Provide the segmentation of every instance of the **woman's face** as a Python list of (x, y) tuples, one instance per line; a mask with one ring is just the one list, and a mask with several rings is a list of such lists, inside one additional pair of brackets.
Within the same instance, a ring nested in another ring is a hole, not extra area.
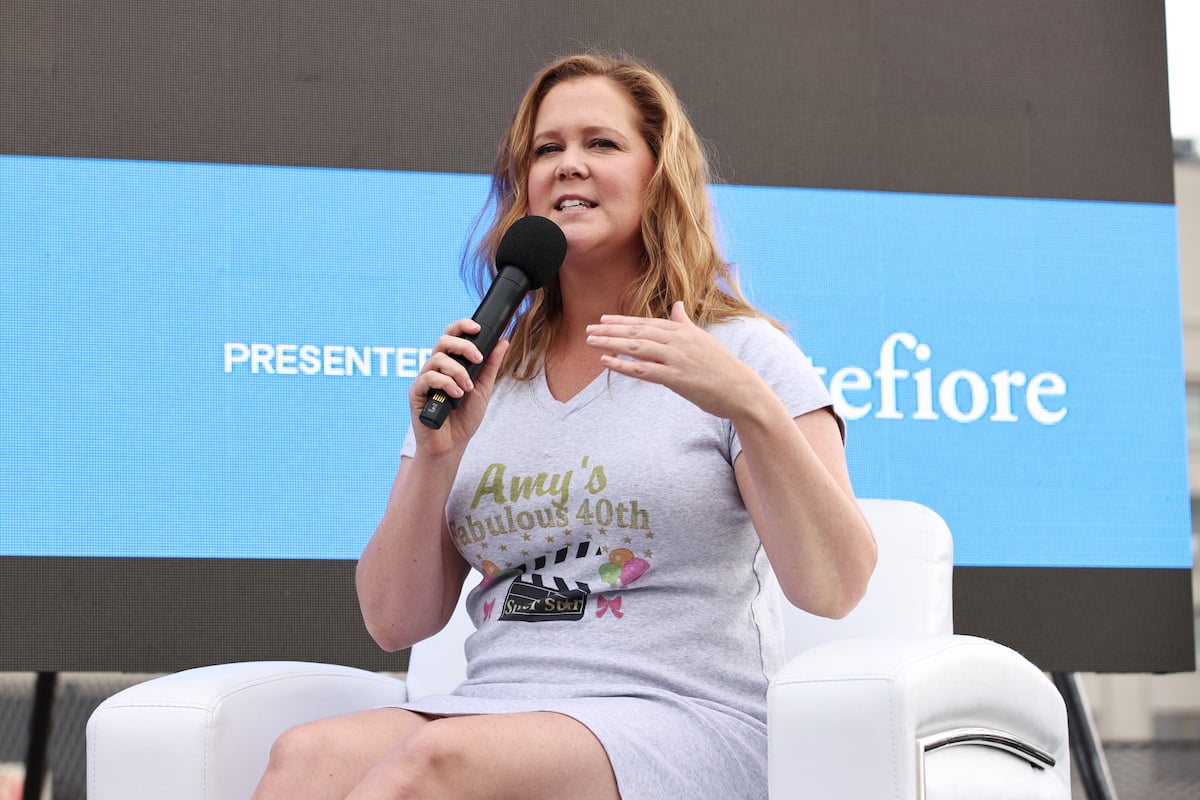
[(624, 265), (640, 267), (643, 250), (641, 227), (644, 194), (655, 167), (654, 158), (640, 131), (638, 111), (623, 89), (607, 78), (590, 76), (568, 80), (551, 88), (542, 101), (535, 120), (528, 185), (529, 213), (548, 217), (561, 227), (568, 241), (568, 259), (602, 258), (611, 267)]

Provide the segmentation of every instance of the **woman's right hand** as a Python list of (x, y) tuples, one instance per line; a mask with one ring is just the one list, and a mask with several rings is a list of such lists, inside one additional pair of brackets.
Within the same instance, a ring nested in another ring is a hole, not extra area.
[[(499, 367), (508, 346), (508, 340), (499, 341), (474, 381), (469, 377), (467, 368), (452, 357), (456, 355), (473, 364), (483, 362), (483, 356), (473, 342), (462, 337), (478, 333), (480, 325), (469, 317), (450, 323), (436, 344), (432, 354), (421, 368), (409, 391), (410, 411), (418, 451), (433, 455), (442, 455), (465, 447), (481, 422), (495, 382)], [(458, 408), (451, 411), (439, 430), (427, 428), (418, 418), (426, 403), (429, 392), (438, 388), (452, 397), (461, 398)]]

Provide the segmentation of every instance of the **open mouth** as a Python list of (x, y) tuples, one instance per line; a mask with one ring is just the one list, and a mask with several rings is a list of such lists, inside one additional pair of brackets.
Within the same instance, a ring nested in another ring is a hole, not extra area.
[(597, 204), (578, 198), (565, 199), (559, 202), (556, 208), (561, 211), (579, 209), (586, 209), (595, 208)]

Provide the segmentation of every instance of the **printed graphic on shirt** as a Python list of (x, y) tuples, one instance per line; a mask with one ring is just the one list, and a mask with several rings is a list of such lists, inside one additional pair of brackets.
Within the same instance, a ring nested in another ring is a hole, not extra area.
[[(467, 514), (449, 521), (451, 533), (484, 574), (482, 588), (511, 579), (497, 619), (511, 621), (582, 620), (593, 590), (590, 582), (607, 586), (605, 594), (596, 595), (595, 616), (620, 619), (626, 616), (619, 593), (649, 571), (654, 534), (649, 510), (636, 498), (612, 497), (603, 465), (591, 466), (581, 490), (572, 498), (575, 469), (526, 475), (514, 474), (504, 463), (492, 463), (483, 470)], [(580, 559), (590, 559), (595, 566), (567, 571), (572, 576), (591, 575), (588, 579), (568, 581), (556, 574)], [(493, 619), (496, 597), (484, 602), (484, 621)], [(579, 470), (589, 470), (589, 457), (583, 457)]]
[[(510, 585), (502, 607), (499, 619), (525, 621), (576, 620), (582, 618), (591, 590), (586, 582), (569, 582), (557, 576), (546, 580), (541, 573), (550, 560), (547, 556), (540, 556), (529, 565), (523, 565), (513, 571), (518, 573)], [(564, 547), (555, 552), (552, 559), (552, 564), (562, 564), (570, 558), (581, 559), (594, 557), (594, 550), (588, 542), (582, 542), (571, 553), (571, 548)], [(527, 568), (533, 569), (528, 576), (524, 574)]]
[[(580, 620), (584, 615), (592, 588), (587, 582), (569, 582), (560, 577), (544, 578), (540, 571), (545, 569), (551, 559), (542, 555), (529, 566), (534, 570), (525, 576), (525, 567), (510, 571), (518, 573), (508, 588), (499, 620), (531, 622), (558, 620)], [(618, 572), (624, 571), (628, 580), (618, 582), (621, 587), (629, 585), (650, 568), (646, 561), (612, 551), (598, 569), (601, 574), (607, 572), (606, 567), (617, 567)], [(588, 542), (583, 542), (574, 549), (562, 548), (553, 555), (552, 564), (562, 564), (569, 558), (580, 559), (604, 555), (597, 549), (593, 549)], [(597, 595), (596, 616), (602, 617), (610, 611), (615, 619), (623, 618), (621, 597), (617, 594)], [(494, 598), (484, 603), (485, 621), (491, 617), (495, 602)], [(625, 567), (618, 566), (612, 559), (614, 555)], [(485, 585), (496, 580), (485, 577)], [(641, 566), (632, 565), (633, 560), (641, 562)]]
[(648, 570), (650, 565), (646, 560), (636, 557), (631, 550), (623, 547), (612, 549), (609, 553), (609, 560), (605, 563), (601, 564), (598, 569), (601, 579), (610, 584), (614, 588), (623, 588), (637, 580)]
[(555, 577), (553, 588), (543, 583), (541, 576), (535, 573), (527, 583), (519, 578), (510, 585), (500, 617), (500, 620), (529, 622), (563, 620), (578, 620), (583, 617), (590, 592), (584, 584), (578, 584), (581, 588), (570, 589), (566, 581)]
[(610, 610), (614, 618), (620, 619), (625, 616), (621, 610), (622, 600), (620, 594), (612, 596), (600, 595), (597, 596), (597, 603), (596, 616), (602, 618)]

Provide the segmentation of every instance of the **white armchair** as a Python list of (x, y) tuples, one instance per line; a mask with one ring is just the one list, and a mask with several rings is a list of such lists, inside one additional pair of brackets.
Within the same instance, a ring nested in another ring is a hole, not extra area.
[[(952, 540), (944, 521), (928, 508), (904, 501), (862, 500), (879, 542), (879, 563), (866, 597), (849, 617), (833, 622), (795, 611), (787, 619), (788, 663), (773, 678), (768, 695), (769, 794), (772, 799), (827, 798), (846, 800), (1068, 799), (1071, 793), (1065, 704), (1050, 680), (1019, 654), (992, 641), (952, 634)], [(466, 674), (462, 643), (472, 624), (461, 608), (444, 631), (413, 648), (406, 682), (347, 667), (289, 662), (252, 662), (191, 669), (138, 684), (109, 698), (92, 714), (87, 727), (88, 798), (92, 800), (230, 800), (249, 797), (265, 766), (271, 744), (284, 729), (311, 719), (389, 704), (451, 689)]]

